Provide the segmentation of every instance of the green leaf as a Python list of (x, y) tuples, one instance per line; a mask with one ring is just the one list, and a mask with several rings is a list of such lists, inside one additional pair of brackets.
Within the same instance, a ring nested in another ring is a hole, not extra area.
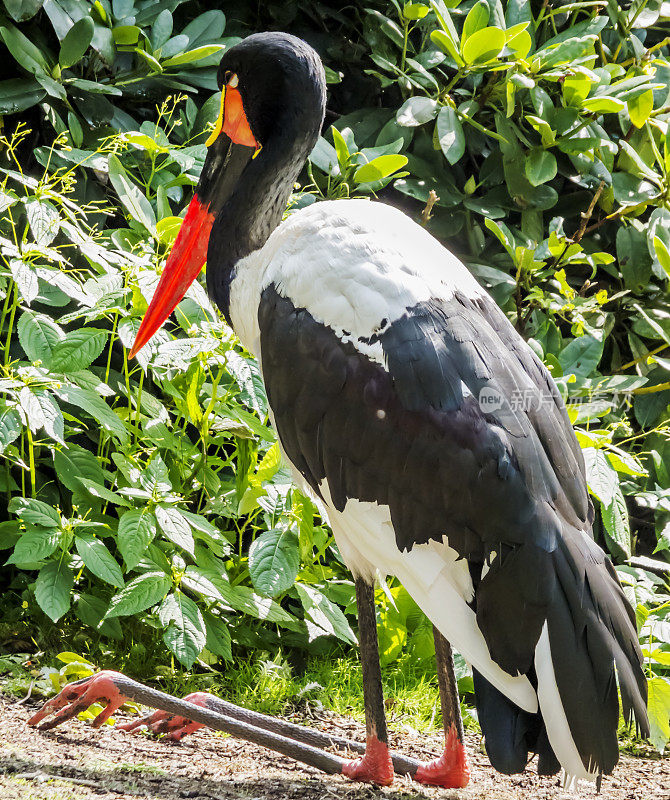
[(654, 102), (652, 89), (649, 89), (644, 92), (632, 98), (628, 99), (626, 104), (631, 121), (637, 128), (641, 128), (649, 118), (653, 109)]
[(103, 542), (99, 539), (87, 536), (79, 536), (75, 537), (76, 548), (86, 567), (95, 575), (102, 580), (116, 587), (122, 587), (124, 583), (122, 572), (118, 564)]
[(113, 410), (93, 391), (65, 384), (62, 384), (53, 390), (62, 400), (83, 409), (95, 419), (105, 430), (114, 435), (124, 443), (128, 441), (129, 437), (128, 431), (123, 423)]
[(640, 292), (646, 287), (650, 277), (652, 267), (645, 234), (631, 225), (624, 227), (619, 227), (616, 234), (616, 251), (619, 264), (624, 280), (625, 288), (635, 292)]
[(94, 33), (94, 24), (92, 19), (88, 16), (84, 16), (76, 21), (64, 38), (61, 43), (59, 58), (59, 64), (65, 68), (70, 67), (79, 62), (86, 52), (92, 41)]
[(622, 450), (611, 450), (607, 449), (607, 456), (611, 464), (618, 472), (629, 475), (638, 476), (647, 476), (649, 473), (644, 468), (638, 459), (634, 454), (626, 452)]
[(228, 661), (232, 661), (231, 640), (230, 632), (226, 623), (219, 617), (218, 617), (206, 611), (202, 613), (206, 626), (206, 646), (209, 651)]
[(352, 644), (357, 644), (356, 637), (341, 609), (329, 599), (316, 587), (301, 583), (297, 583), (296, 588), (306, 614), (311, 621), (326, 634), (333, 635), (342, 640)]
[(39, 293), (39, 283), (37, 275), (31, 265), (19, 259), (12, 259), (10, 262), (10, 271), (18, 289), (24, 301), (29, 305), (36, 299)]
[(144, 509), (140, 510), (131, 510), (124, 513), (119, 520), (117, 544), (126, 564), (127, 570), (131, 570), (138, 564), (151, 541), (155, 538), (157, 530), (156, 517), (149, 510)]
[(381, 31), (398, 47), (403, 48), (403, 34), (397, 24), (387, 16), (373, 9), (366, 9), (368, 14), (376, 19), (379, 24)]
[(658, 676), (649, 679), (647, 683), (648, 693), (648, 712), (651, 730), (650, 739), (655, 748), (662, 754), (667, 743), (670, 739), (670, 681), (665, 678)]
[(430, 11), (429, 7), (426, 4), (409, 2), (403, 6), (403, 16), (409, 20), (419, 20), (424, 18)]
[(653, 239), (653, 245), (657, 260), (665, 271), (669, 279), (670, 277), (670, 252), (664, 241), (660, 237), (656, 236)]
[[(530, 33), (526, 30), (522, 30), (512, 37), (507, 39), (506, 47), (513, 52), (517, 59), (526, 59), (532, 48), (532, 39)], [(505, 34), (508, 35), (509, 31)]]
[(262, 595), (274, 597), (286, 591), (294, 585), (299, 567), (299, 557), (298, 540), (296, 534), (289, 530), (271, 529), (258, 536), (249, 549), (249, 570), (254, 588)]
[(564, 375), (573, 374), (579, 377), (588, 377), (597, 367), (602, 356), (603, 348), (603, 342), (590, 335), (583, 335), (572, 340), (560, 353), (559, 360)]
[(106, 344), (108, 335), (106, 331), (92, 328), (84, 328), (69, 332), (64, 340), (57, 342), (52, 351), (51, 366), (52, 371), (68, 373), (88, 368), (102, 352)]
[(619, 479), (617, 474), (610, 464), (603, 450), (589, 447), (583, 449), (583, 455), (585, 460), (588, 486), (592, 494), (600, 501), (602, 505), (607, 507), (611, 505), (619, 488)]
[(21, 419), (15, 408), (6, 408), (0, 414), (0, 453), (3, 453), (7, 447), (9, 445), (18, 438), (22, 431)]
[(44, 366), (50, 367), (53, 348), (64, 339), (65, 335), (61, 328), (46, 315), (27, 310), (20, 316), (17, 327), (19, 340), (27, 357), (31, 361), (41, 361)]
[(130, 502), (119, 494), (107, 488), (103, 485), (93, 480), (88, 479), (84, 477), (79, 477), (79, 482), (86, 490), (90, 494), (95, 497), (114, 504), (128, 507), (132, 506)]
[(379, 156), (368, 163), (358, 168), (354, 174), (354, 179), (356, 183), (368, 183), (380, 180), (403, 168), (408, 163), (408, 157), (401, 155), (390, 154)]
[(617, 113), (625, 108), (626, 104), (622, 101), (613, 97), (592, 97), (583, 101), (582, 106), (585, 110), (597, 113)]
[(47, 73), (50, 72), (50, 67), (41, 50), (36, 46), (18, 29), (12, 25), (8, 25), (5, 27), (0, 27), (0, 35), (11, 54), (21, 67), (32, 74), (41, 77), (46, 77)]
[(144, 470), (140, 475), (140, 481), (143, 488), (153, 493), (163, 494), (169, 492), (172, 488), (167, 467), (159, 453), (156, 453)]
[(4, 0), (4, 5), (11, 17), (17, 22), (24, 22), (35, 16), (42, 7), (44, 0)]
[(437, 30), (431, 33), (431, 39), (434, 44), (453, 59), (458, 67), (464, 66), (464, 62), (455, 43), (454, 39), (445, 32)]
[(35, 585), (35, 597), (40, 607), (49, 618), (56, 622), (67, 612), (70, 606), (70, 595), (74, 582), (74, 578), (70, 569), (61, 561), (50, 561), (39, 572)]
[(475, 31), (464, 43), (462, 49), (463, 58), (467, 64), (485, 63), (494, 59), (499, 55), (505, 45), (505, 34), (503, 30), (495, 27), (489, 27)]
[(224, 31), (226, 23), (225, 14), (219, 10), (210, 10), (199, 15), (183, 29), (183, 34), (188, 38), (189, 44), (192, 47), (208, 40), (220, 38)]
[(206, 58), (217, 53), (221, 53), (225, 48), (221, 45), (206, 45), (179, 54), (167, 59), (162, 62), (162, 67), (165, 68), (179, 66)]
[(407, 99), (398, 111), (396, 115), (396, 120), (399, 125), (406, 127), (415, 127), (423, 124), (435, 118), (438, 112), (438, 106), (436, 101), (426, 97), (415, 96)]
[(455, 164), (460, 160), (465, 151), (465, 137), (462, 125), (457, 113), (451, 106), (445, 106), (439, 110), (436, 123), (438, 140), (441, 149), (450, 164)]
[(278, 444), (274, 443), (268, 450), (258, 466), (256, 474), (254, 477), (254, 483), (261, 485), (266, 481), (270, 481), (280, 468), (282, 463), (281, 454)]
[(618, 548), (620, 548), (626, 558), (630, 558), (631, 554), (630, 531), (628, 512), (624, 497), (618, 482), (610, 505), (601, 505), (601, 510), (603, 522), (607, 532)]
[(27, 531), (21, 535), (15, 546), (13, 554), (7, 563), (21, 564), (33, 562), (37, 562), (50, 556), (55, 550), (58, 545), (60, 538), (60, 534), (58, 530), (54, 528), (34, 528)]
[(540, 148), (531, 150), (525, 161), (525, 170), (527, 178), (534, 187), (554, 179), (557, 173), (557, 164), (555, 156), (550, 152)]
[(262, 597), (254, 592), (251, 588), (240, 585), (234, 586), (222, 579), (220, 575), (208, 570), (204, 570), (198, 567), (188, 566), (182, 581), (183, 586), (211, 600), (217, 601), (233, 609), (243, 612), (261, 620), (273, 623), (285, 624), (294, 622), (294, 618), (289, 614), (275, 601), (269, 598)]
[(99, 483), (104, 484), (105, 478), (104, 473), (96, 456), (89, 451), (73, 443), (68, 443), (68, 447), (54, 452), (54, 465), (58, 479), (62, 484), (72, 492), (80, 490), (86, 479)]
[(205, 646), (207, 638), (207, 632), (202, 615), (196, 604), (188, 597), (181, 592), (176, 591), (166, 597), (159, 610), (159, 617), (163, 625), (167, 625), (167, 629), (163, 636), (163, 640), (168, 648), (183, 665), (190, 668), (196, 660)]
[(61, 518), (58, 512), (52, 507), (41, 501), (31, 498), (13, 497), (8, 506), (8, 510), (27, 523), (44, 527), (60, 527), (61, 523)]
[(83, 593), (79, 598), (75, 606), (75, 612), (81, 621), (103, 635), (119, 641), (123, 640), (123, 633), (121, 625), (117, 618), (103, 620), (108, 607), (108, 602), (99, 597), (89, 594)]
[(58, 212), (54, 206), (48, 201), (36, 200), (32, 200), (25, 203), (26, 213), (30, 227), (35, 243), (40, 246), (49, 246), (56, 236), (60, 228), (60, 217)]
[(192, 555), (194, 554), (194, 541), (191, 527), (188, 521), (178, 508), (160, 503), (155, 509), (155, 514), (158, 525), (168, 539), (176, 545)]
[(124, 46), (128, 46), (137, 44), (142, 31), (137, 25), (121, 25), (119, 26), (115, 26), (112, 30), (113, 37), (116, 44)]
[(129, 583), (111, 599), (109, 608), (105, 615), (105, 619), (136, 614), (160, 602), (166, 595), (170, 588), (171, 582), (168, 576), (162, 572), (149, 572), (140, 576)]
[(160, 13), (152, 25), (151, 36), (151, 43), (154, 51), (166, 43), (172, 34), (173, 26), (173, 19), (171, 11), (165, 7)]
[(121, 201), (128, 211), (133, 219), (140, 223), (151, 233), (156, 235), (156, 221), (153, 209), (149, 201), (130, 178), (117, 156), (112, 154), (108, 158), (109, 170), (109, 178)]
[(341, 133), (334, 125), (331, 129), (335, 151), (337, 155), (337, 159), (341, 170), (344, 170), (349, 162), (350, 154), (346, 141)]
[(61, 444), (65, 444), (64, 438), (65, 432), (64, 428), (65, 426), (63, 415), (53, 396), (47, 391), (36, 389), (33, 394), (40, 411), (40, 421), (46, 433), (53, 439)]
[(19, 113), (35, 105), (39, 102), (46, 96), (46, 92), (36, 80), (23, 78), (0, 81), (0, 114), (5, 115)]
[(228, 371), (235, 379), (240, 389), (240, 397), (246, 405), (256, 411), (260, 418), (264, 419), (267, 414), (268, 407), (264, 384), (256, 360), (245, 358), (235, 351), (231, 350), (226, 353), (226, 367)]
[(475, 33), (488, 25), (490, 14), (490, 9), (486, 0), (478, 0), (472, 7), (466, 17), (463, 27), (461, 39), (461, 46)]

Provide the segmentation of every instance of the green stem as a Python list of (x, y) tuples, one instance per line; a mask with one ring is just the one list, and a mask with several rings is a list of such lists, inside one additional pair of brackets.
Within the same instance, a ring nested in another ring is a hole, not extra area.
[(29, 464), (31, 483), (32, 497), (34, 498), (36, 494), (36, 478), (34, 454), (34, 444), (31, 430), (29, 424), (26, 428), (26, 432), (28, 441), (28, 448)]
[(139, 435), (139, 431), (141, 411), (141, 406), (143, 385), (144, 379), (144, 372), (142, 369), (140, 376), (137, 396), (136, 401), (135, 428), (135, 433), (136, 441)]
[(4, 330), (4, 325), (7, 313), (10, 300), (13, 292), (14, 286), (10, 279), (9, 287), (7, 290), (0, 319), (0, 331)]
[(132, 396), (130, 386), (130, 379), (129, 374), (127, 352), (124, 347), (124, 366), (123, 368), (128, 407), (128, 421), (132, 420)]
[(111, 333), (108, 351), (105, 373), (105, 383), (108, 383), (111, 366), (112, 349), (116, 335), (118, 323), (119, 316), (119, 312), (117, 311), (114, 316), (113, 324)]
[(405, 22), (404, 27), (404, 34), (403, 47), (401, 57), (400, 70), (404, 72), (407, 50), (408, 46), (409, 24), (408, 22)]
[(10, 359), (10, 348), (13, 330), (14, 320), (18, 303), (18, 289), (14, 283), (13, 291), (14, 289), (14, 297), (11, 309), (4, 351), (4, 365), (7, 366)]
[[(21, 459), (22, 465), (25, 464), (25, 428), (23, 428), (21, 434)], [(26, 494), (25, 479), (25, 470), (23, 466), (21, 466), (21, 493), (24, 498)]]

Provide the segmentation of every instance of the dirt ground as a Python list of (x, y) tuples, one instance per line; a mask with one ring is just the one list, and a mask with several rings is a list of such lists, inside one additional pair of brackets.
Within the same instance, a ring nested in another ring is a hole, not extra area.
[[(339, 776), (327, 776), (264, 749), (204, 729), (178, 743), (119, 732), (108, 726), (98, 731), (77, 719), (45, 734), (26, 727), (25, 722), (34, 710), (0, 695), (0, 800), (135, 800), (140, 797), (155, 800), (261, 800), (343, 798), (350, 800), (410, 800), (414, 798), (441, 798), (445, 800), (561, 800), (576, 796), (561, 790), (558, 778), (540, 778), (530, 770), (522, 776), (506, 777), (493, 772), (481, 750), (479, 738), (469, 735), (467, 741), (472, 773), (470, 786), (462, 791), (425, 788), (401, 778), (391, 788), (379, 789), (352, 783)], [(604, 800), (670, 800), (670, 759), (623, 757), (613, 776), (604, 778), (600, 797)], [(419, 758), (435, 757), (440, 751), (440, 737), (408, 732), (393, 733), (392, 748)], [(365, 728), (357, 722), (323, 712), (309, 721), (310, 725), (362, 740)], [(595, 797), (595, 789), (589, 785), (580, 787), (580, 797)]]

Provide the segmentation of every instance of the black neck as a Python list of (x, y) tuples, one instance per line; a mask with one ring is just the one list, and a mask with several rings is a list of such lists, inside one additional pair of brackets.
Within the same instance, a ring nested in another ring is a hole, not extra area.
[(207, 279), (208, 292), (230, 324), (230, 289), (237, 263), (246, 256), (262, 247), (272, 232), (280, 223), (295, 182), (318, 137), (323, 116), (311, 115), (310, 130), (291, 131), (268, 142), (244, 170), (233, 193), (219, 212), (211, 233), (208, 250)]

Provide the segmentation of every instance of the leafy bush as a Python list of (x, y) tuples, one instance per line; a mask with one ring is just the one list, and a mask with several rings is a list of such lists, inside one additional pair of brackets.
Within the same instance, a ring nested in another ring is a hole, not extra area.
[(226, 21), (223, 11), (211, 10), (198, 15), (179, 31), (175, 31), (173, 12), (180, 2), (155, 2), (151, 0), (127, 0), (93, 3), (81, 0), (5, 0), (6, 15), (0, 12), (0, 37), (11, 59), (9, 75), (20, 74), (0, 82), (0, 114), (10, 114), (23, 111), (43, 101), (49, 105), (47, 116), (57, 132), (69, 131), (75, 146), (80, 147), (88, 127), (109, 126), (117, 130), (128, 130), (137, 126), (130, 112), (152, 99), (160, 99), (168, 92), (202, 88), (216, 92), (216, 71), (223, 49), (239, 40), (235, 37), (223, 37)]
[[(144, 647), (157, 629), (183, 664), (229, 656), (233, 646), (320, 647), (325, 633), (352, 641), (353, 588), (326, 528), (315, 523), (312, 505), (291, 489), (264, 419), (267, 406), (256, 368), (196, 286), (175, 314), (173, 327), (129, 365), (123, 347), (131, 341), (203, 160), (202, 132), (217, 113), (218, 98), (167, 104), (152, 118), (144, 98), (158, 86), (180, 91), (211, 84), (213, 54), (178, 79), (153, 29), (176, 4), (104, 3), (106, 29), (131, 27), (138, 44), (118, 42), (119, 66), (132, 72), (133, 83), (122, 86), (117, 68), (101, 67), (93, 39), (74, 37), (87, 45), (74, 68), (55, 70), (55, 54), (20, 80), (59, 85), (74, 102), (45, 93), (35, 100), (60, 137), (53, 147), (44, 132), (35, 156), (45, 172), (26, 177), (17, 165), (3, 172), (1, 251), (5, 272), (0, 329), (3, 346), (1, 440), (10, 513), (0, 532), (5, 549), (12, 548), (12, 591), (4, 602), (17, 620), (22, 601), (74, 626), (68, 606), (103, 637), (119, 636), (119, 616)], [(313, 42), (325, 58), (331, 89), (327, 130), (310, 157), (303, 189), (292, 198), (291, 210), (320, 199), (374, 194), (403, 207), (463, 259), (546, 363), (565, 398), (584, 453), (597, 515), (593, 534), (611, 554), (637, 614), (648, 670), (654, 744), (662, 750), (670, 736), (670, 595), (668, 587), (670, 540), (670, 177), (670, 64), (665, 3), (641, 0), (623, 6), (591, 0), (559, 6), (516, 0), (354, 3), (343, 11), (320, 2), (284, 2), (222, 4), (234, 34), (270, 27), (288, 28)], [(431, 655), (429, 629), (402, 588), (392, 582), (379, 593), (383, 659), (393, 661), (408, 646), (417, 660)], [(123, 88), (116, 110), (98, 130), (78, 136), (77, 79)], [(3, 21), (3, 31), (32, 31), (57, 2), (49, 0), (39, 17), (22, 21), (16, 9), (39, 4), (4, 1), (16, 24)], [(98, 6), (78, 0), (96, 27), (101, 25)]]

